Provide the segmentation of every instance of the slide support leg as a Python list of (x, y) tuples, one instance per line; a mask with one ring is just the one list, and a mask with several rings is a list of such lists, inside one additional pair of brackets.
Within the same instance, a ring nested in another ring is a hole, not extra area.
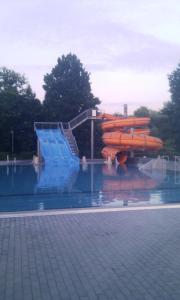
[(94, 159), (94, 121), (92, 118), (91, 123), (91, 159)]

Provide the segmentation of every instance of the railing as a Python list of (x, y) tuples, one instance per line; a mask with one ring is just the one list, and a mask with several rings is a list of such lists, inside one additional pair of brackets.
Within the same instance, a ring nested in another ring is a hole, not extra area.
[(69, 122), (34, 122), (34, 130), (37, 129), (61, 129), (63, 132), (63, 129), (70, 129), (70, 127)]
[(151, 160), (144, 164), (139, 167), (139, 170), (148, 169), (152, 168), (152, 163), (153, 163), (155, 159), (153, 157)]
[(79, 150), (76, 140), (75, 136), (74, 136), (72, 132), (72, 138), (74, 142), (74, 144), (76, 151), (75, 149), (77, 156), (79, 154)]
[(48, 129), (61, 128), (62, 130), (65, 129), (73, 129), (75, 128), (84, 122), (89, 119), (95, 119), (96, 117), (97, 116), (93, 116), (93, 111), (95, 111), (95, 109), (88, 109), (84, 111), (70, 121), (68, 122), (34, 122), (34, 130), (37, 129)]
[(167, 166), (167, 162), (168, 156), (164, 156), (162, 157), (158, 156), (157, 158), (154, 158), (150, 160), (150, 161), (145, 164), (139, 167), (141, 168), (138, 169), (143, 170), (155, 170), (153, 169), (161, 170), (163, 173), (163, 175), (166, 175)]
[(175, 167), (175, 171), (180, 171), (180, 156), (176, 156), (174, 157)]
[(63, 129), (70, 129), (70, 125), (69, 122), (60, 122), (60, 127)]
[[(73, 144), (75, 148), (76, 153), (78, 156), (79, 152), (79, 151), (77, 143), (75, 137), (72, 132), (72, 129), (71, 128), (67, 128), (67, 129), (62, 127), (62, 131), (63, 135), (67, 138), (68, 142), (69, 142), (68, 136), (71, 140), (71, 141)], [(67, 133), (68, 131), (68, 135)], [(72, 152), (72, 149), (71, 150)]]
[(164, 155), (159, 157), (162, 159), (162, 164), (164, 175), (166, 175), (166, 172), (168, 168), (169, 164), (169, 156), (168, 155)]
[(34, 122), (34, 130), (37, 129), (58, 129), (59, 127), (59, 122)]
[(174, 157), (175, 171), (175, 184), (179, 185), (180, 183), (180, 156), (176, 156)]
[(88, 109), (86, 110), (81, 113), (76, 117), (72, 119), (69, 123), (71, 129), (74, 129), (75, 128), (87, 120), (93, 118), (92, 113), (93, 109)]

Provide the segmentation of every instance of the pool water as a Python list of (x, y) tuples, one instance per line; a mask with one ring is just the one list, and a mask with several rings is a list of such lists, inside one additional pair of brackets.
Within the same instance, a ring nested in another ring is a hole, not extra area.
[(137, 167), (119, 167), (109, 166), (102, 164), (94, 164), (75, 166), (63, 164), (59, 166), (43, 166), (40, 168), (22, 165), (10, 166), (0, 166), (0, 212), (11, 211), (20, 211), (39, 210), (54, 209), (75, 208), (98, 207), (117, 207), (141, 205), (151, 205), (165, 203), (176, 203), (180, 202), (180, 172), (167, 172), (163, 171), (140, 172)]

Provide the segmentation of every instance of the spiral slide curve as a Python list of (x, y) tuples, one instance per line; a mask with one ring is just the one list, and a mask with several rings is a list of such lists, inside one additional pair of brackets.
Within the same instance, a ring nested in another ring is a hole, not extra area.
[(106, 160), (109, 156), (113, 160), (117, 159), (120, 164), (124, 164), (127, 160), (129, 151), (140, 150), (144, 150), (157, 151), (163, 147), (163, 143), (161, 139), (154, 137), (150, 136), (150, 131), (147, 126), (148, 126), (150, 122), (150, 118), (146, 117), (117, 117), (107, 114), (103, 114), (101, 117), (103, 120), (101, 127), (102, 127), (103, 134), (102, 138), (103, 142), (106, 146), (102, 150), (102, 155)]

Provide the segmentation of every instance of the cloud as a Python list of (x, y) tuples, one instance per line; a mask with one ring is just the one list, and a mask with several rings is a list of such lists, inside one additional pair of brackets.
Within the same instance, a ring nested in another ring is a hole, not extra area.
[[(124, 6), (117, 1), (112, 1), (112, 5), (109, 5), (107, 1), (103, 1), (101, 6), (94, 1), (87, 1), (85, 6), (84, 1), (79, 0), (75, 1), (47, 1), (45, 6), (44, 1), (40, 0), (28, 2), (20, 0), (14, 2), (9, 0), (6, 5), (2, 5), (2, 16), (0, 22), (2, 34), (1, 35), (2, 46), (0, 50), (2, 52), (1, 59), (5, 61), (11, 61), (16, 60), (16, 64), (24, 64), (28, 58), (32, 65), (42, 64), (49, 65), (56, 63), (56, 58), (64, 53), (75, 52), (91, 72), (124, 69), (135, 71), (144, 71), (162, 69), (162, 70), (178, 62), (180, 55), (180, 44), (167, 41), (156, 37), (148, 33), (144, 33), (133, 28), (131, 22), (127, 23), (122, 21), (123, 12), (121, 10)], [(126, 13), (128, 16), (128, 7), (131, 8), (130, 1), (126, 1)], [(113, 19), (115, 11), (119, 15), (119, 19)], [(135, 12), (137, 18), (140, 8), (140, 0), (138, 8)], [(12, 2), (10, 11), (8, 2)], [(107, 8), (111, 8), (109, 13)], [(12, 21), (7, 22), (8, 19)]]
[(96, 94), (103, 100), (113, 99), (109, 107), (115, 109), (115, 102), (119, 104), (119, 96), (130, 104), (132, 99), (138, 99), (138, 103), (145, 101), (151, 103), (153, 98), (155, 103), (166, 100), (168, 87), (166, 76), (177, 64), (180, 58), (180, 48), (179, 29), (180, 23), (179, 14), (179, 0), (171, 0), (171, 2), (160, 0), (147, 1), (143, 0), (114, 0), (110, 1), (106, 0), (99, 1), (95, 0), (50, 0), (33, 0), (29, 1), (19, 0), (0, 1), (0, 9), (1, 13), (0, 24), (1, 45), (0, 50), (0, 65), (4, 65), (26, 74), (40, 98), (43, 98), (42, 84), (44, 74), (50, 71), (57, 61), (57, 57), (70, 52), (75, 53), (92, 75), (92, 85)]
[[(101, 43), (99, 49), (102, 53), (103, 60), (99, 62), (90, 64), (89, 67), (93, 70), (115, 70), (124, 68), (125, 69), (137, 70), (144, 71), (160, 69), (164, 69), (177, 63), (180, 58), (180, 44), (177, 44), (162, 40), (148, 34), (144, 34), (130, 29), (123, 24), (115, 24), (113, 22), (106, 24), (104, 24), (103, 28), (98, 28), (96, 32), (96, 37), (101, 36)], [(90, 41), (94, 43), (96, 38), (93, 36), (94, 41), (92, 40)]]

